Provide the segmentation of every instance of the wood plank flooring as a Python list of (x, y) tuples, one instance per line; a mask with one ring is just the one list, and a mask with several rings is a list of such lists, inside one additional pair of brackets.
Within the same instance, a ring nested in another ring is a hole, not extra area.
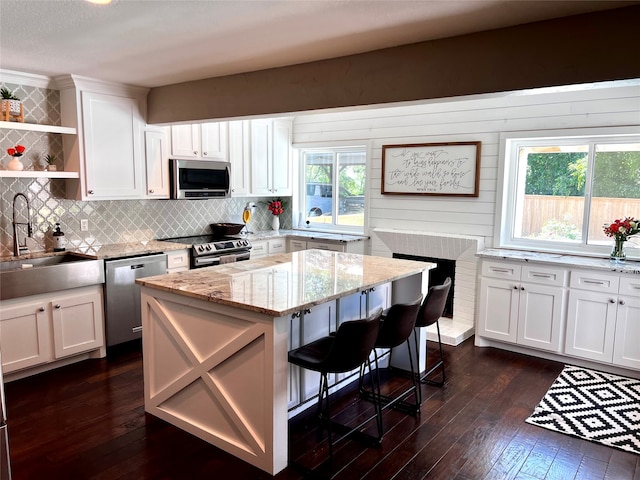
[[(581, 479), (640, 480), (640, 456), (552, 432), (523, 422), (563, 368), (562, 364), (490, 348), (477, 348), (470, 339), (458, 347), (446, 347), (447, 384), (441, 388), (423, 385), (424, 402), (419, 417), (408, 416), (391, 409), (384, 412), (385, 435), (381, 447), (368, 447), (355, 440), (341, 441), (336, 449), (334, 462), (337, 480), (506, 479)], [(273, 477), (144, 412), (142, 362), (139, 345), (131, 344), (109, 352), (108, 359), (91, 360), (6, 384), (6, 394), (11, 454), (14, 480), (164, 479), (299, 480), (301, 470), (290, 467)], [(314, 467), (326, 459), (326, 449), (311, 414), (302, 414), (290, 422), (290, 457), (305, 466)], [(349, 387), (332, 403), (333, 411), (343, 422), (371, 408), (368, 402), (355, 399), (353, 387)], [(407, 380), (397, 379), (387, 384), (393, 389)]]

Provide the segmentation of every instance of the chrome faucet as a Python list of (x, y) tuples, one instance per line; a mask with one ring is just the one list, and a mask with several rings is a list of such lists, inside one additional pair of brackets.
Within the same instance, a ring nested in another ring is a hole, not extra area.
[[(15, 193), (13, 200), (12, 222), (13, 228), (13, 237), (14, 256), (20, 256), (21, 252), (26, 253), (28, 252), (26, 237), (24, 245), (19, 245), (18, 232), (18, 225), (27, 225), (27, 237), (31, 238), (32, 236), (31, 216), (30, 209), (30, 202), (27, 196), (23, 193)], [(23, 197), (26, 202), (27, 210), (27, 222), (18, 222), (16, 219), (16, 201), (20, 196)]]

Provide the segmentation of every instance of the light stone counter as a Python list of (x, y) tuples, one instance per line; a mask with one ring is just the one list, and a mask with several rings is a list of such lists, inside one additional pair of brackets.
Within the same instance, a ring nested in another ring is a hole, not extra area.
[(313, 327), (325, 324), (329, 334), (329, 326), (346, 319), (350, 299), (355, 300), (361, 309), (355, 318), (361, 318), (382, 304), (370, 305), (373, 287), (380, 286), (375, 292), (388, 291), (392, 303), (414, 300), (423, 292), (422, 272), (436, 266), (429, 263), (320, 250), (306, 250), (235, 263), (140, 279), (141, 293), (145, 411), (170, 423), (273, 475), (287, 467), (289, 410), (314, 405), (305, 398), (307, 388), (317, 393), (317, 379), (307, 382), (304, 371), (288, 366), (287, 352), (301, 342), (313, 341)]
[(525, 262), (532, 262), (557, 266), (585, 268), (613, 272), (635, 274), (640, 274), (640, 262), (628, 260), (621, 263), (615, 263), (607, 259), (569, 255), (502, 249), (488, 249), (477, 253), (477, 256), (482, 258), (500, 260), (511, 260)]
[[(389, 282), (420, 273), (433, 267), (431, 263), (319, 250), (306, 250), (292, 253), (276, 255), (252, 260), (164, 275), (137, 279), (138, 284), (164, 291), (278, 317), (307, 309), (320, 304)], [(279, 284), (273, 295), (265, 295), (264, 288), (269, 278), (287, 279)]]
[(326, 232), (321, 232), (308, 229), (292, 229), (292, 230), (266, 231), (259, 231), (247, 235), (247, 238), (251, 241), (255, 241), (266, 240), (274, 238), (290, 238), (310, 240), (321, 240), (344, 243), (359, 242), (369, 240), (368, 236), (361, 235)]

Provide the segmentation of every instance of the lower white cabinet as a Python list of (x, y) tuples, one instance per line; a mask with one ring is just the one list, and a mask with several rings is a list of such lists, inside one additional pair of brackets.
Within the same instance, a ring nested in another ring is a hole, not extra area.
[(99, 285), (3, 301), (0, 311), (0, 346), (2, 350), (3, 372), (8, 373), (48, 363), (74, 355), (104, 348), (104, 332), (102, 286)]
[(278, 238), (266, 240), (258, 241), (253, 241), (250, 256), (251, 254), (251, 259), (259, 258), (271, 255), (282, 253), (286, 253), (286, 247), (287, 245), (286, 238)]
[(640, 278), (587, 271), (573, 271), (569, 299), (565, 353), (579, 357), (633, 368), (640, 369)]
[(568, 271), (565, 269), (528, 264), (524, 266), (515, 263), (486, 261), (482, 265), (482, 276), (480, 284), (480, 311), (476, 334), (485, 337), (554, 352), (561, 352), (565, 317)]
[(288, 252), (293, 252), (306, 250), (307, 248), (307, 242), (302, 240), (294, 239), (289, 239), (288, 242)]

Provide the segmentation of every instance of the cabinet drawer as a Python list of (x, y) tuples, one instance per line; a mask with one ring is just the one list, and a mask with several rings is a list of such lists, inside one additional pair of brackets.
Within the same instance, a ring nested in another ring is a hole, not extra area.
[(483, 261), (482, 264), (482, 276), (495, 278), (510, 279), (518, 282), (520, 279), (522, 267), (520, 264), (503, 262)]
[(319, 249), (333, 251), (342, 252), (344, 251), (344, 247), (342, 244), (338, 243), (325, 242), (307, 241), (307, 249)]
[(614, 275), (609, 275), (604, 273), (587, 271), (573, 270), (571, 276), (570, 287), (583, 290), (596, 291), (596, 292), (617, 294), (619, 285), (619, 277)]
[(640, 276), (636, 275), (637, 276), (621, 276), (620, 281), (619, 293), (622, 295), (626, 295), (640, 298)]
[(521, 281), (531, 283), (555, 286), (565, 286), (567, 283), (568, 275), (568, 271), (564, 269), (529, 264), (522, 267)]
[(268, 243), (268, 251), (269, 255), (271, 255), (281, 253), (285, 253), (286, 251), (286, 240), (284, 239), (279, 239), (277, 240), (269, 240)]
[(267, 242), (252, 242), (252, 246), (250, 254), (250, 258), (259, 258), (267, 255)]
[(167, 252), (167, 270), (172, 271), (176, 269), (184, 269), (189, 267), (189, 254), (188, 250), (179, 250), (181, 251)]
[(289, 252), (293, 252), (297, 251), (306, 250), (307, 248), (307, 243), (306, 241), (290, 239), (289, 242)]

